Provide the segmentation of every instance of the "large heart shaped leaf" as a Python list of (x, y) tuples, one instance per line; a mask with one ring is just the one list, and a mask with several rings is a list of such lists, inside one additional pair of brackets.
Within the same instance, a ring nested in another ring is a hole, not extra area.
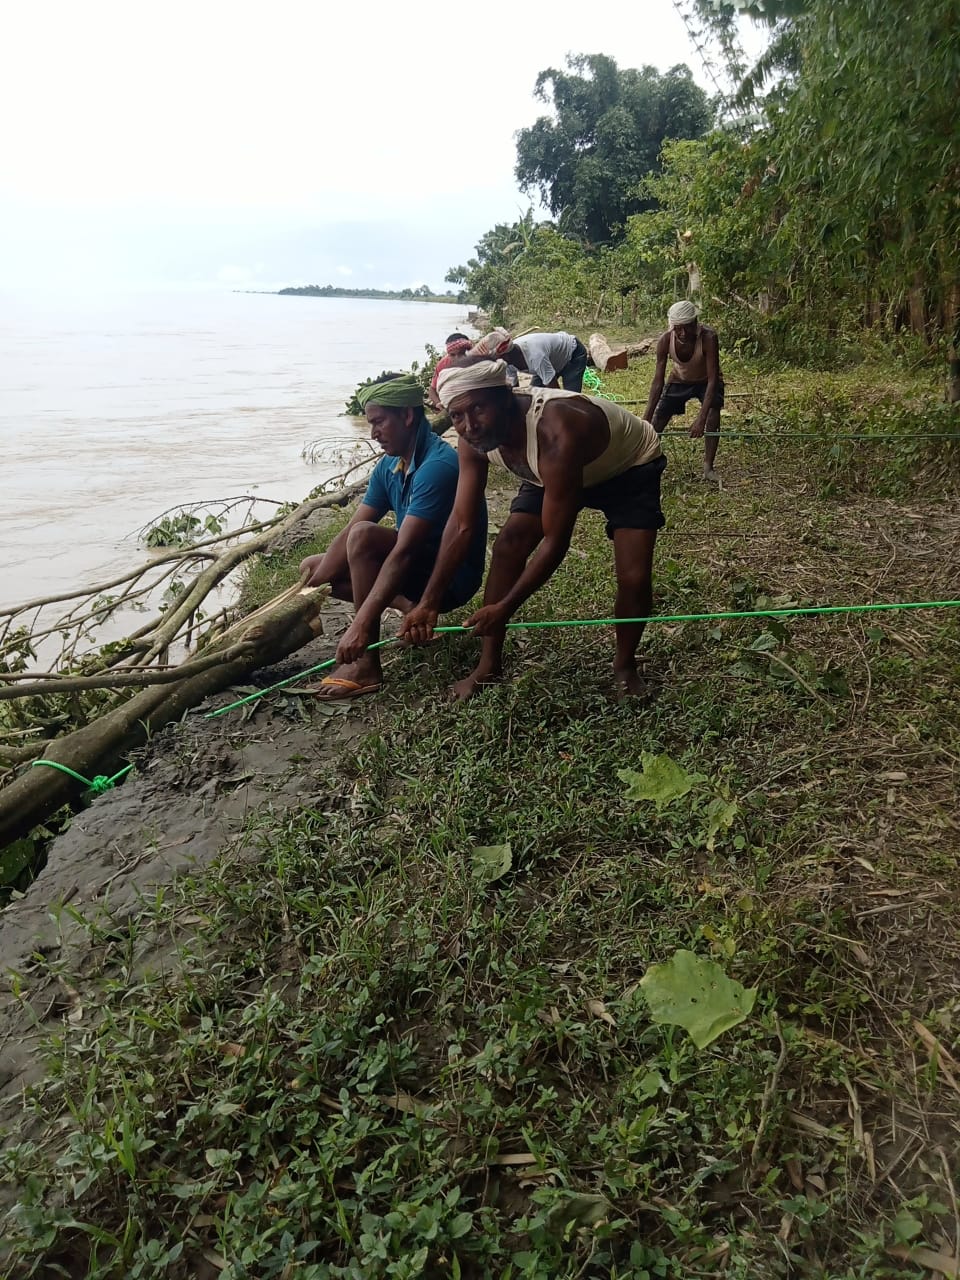
[(618, 778), (629, 786), (625, 795), (628, 800), (647, 800), (655, 804), (658, 812), (674, 800), (687, 794), (703, 775), (689, 774), (666, 753), (656, 755), (644, 752), (641, 757), (642, 772), (626, 769), (618, 770)]
[(512, 865), (512, 846), (508, 843), (503, 845), (493, 846), (479, 846), (474, 848), (472, 854), (472, 872), (475, 878), (484, 883), (492, 883), (500, 878), (509, 871)]
[(741, 1023), (753, 1009), (758, 989), (747, 989), (740, 983), (727, 977), (718, 964), (686, 950), (678, 950), (667, 963), (651, 965), (639, 983), (653, 1019), (657, 1024), (678, 1025), (686, 1029), (698, 1048), (704, 1048), (725, 1031)]

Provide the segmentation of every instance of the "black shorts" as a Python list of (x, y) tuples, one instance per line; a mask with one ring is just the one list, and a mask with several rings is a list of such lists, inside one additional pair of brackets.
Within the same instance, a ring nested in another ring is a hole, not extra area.
[[(581, 490), (579, 509), (589, 508), (602, 511), (606, 519), (606, 534), (611, 539), (616, 529), (658, 530), (664, 526), (665, 520), (660, 503), (661, 476), (668, 462), (663, 454), (650, 462), (634, 467), (597, 485)], [(510, 507), (511, 514), (542, 515), (544, 488), (524, 480)]]
[[(707, 385), (707, 381), (693, 382), (674, 381), (666, 385), (654, 413), (655, 420), (666, 420), (673, 416), (683, 414), (689, 401), (695, 399), (703, 403)], [(724, 383), (722, 379), (717, 384), (716, 392), (712, 408), (718, 410), (724, 408)]]
[[(479, 571), (465, 563), (459, 567), (446, 590), (440, 606), (440, 612), (444, 613), (462, 606), (477, 592), (482, 582), (482, 567)], [(417, 559), (408, 572), (402, 586), (402, 594), (415, 603), (419, 601), (432, 575), (436, 560), (435, 556), (423, 555)]]

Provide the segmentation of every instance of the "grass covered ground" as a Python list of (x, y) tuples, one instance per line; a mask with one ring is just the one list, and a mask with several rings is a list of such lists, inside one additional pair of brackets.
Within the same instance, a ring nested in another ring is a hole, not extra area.
[[(135, 938), (104, 936), (102, 973), (61, 976), (95, 989), (100, 1020), (65, 1027), (30, 1106), (45, 1124), (36, 1139), (6, 1148), (5, 1173), (22, 1191), (5, 1224), (9, 1276), (325, 1277), (869, 1277), (955, 1274), (960, 1246), (960, 1003), (957, 905), (960, 615), (925, 612), (650, 626), (645, 649), (656, 698), (644, 707), (613, 698), (609, 632), (569, 630), (519, 632), (507, 651), (512, 682), (460, 707), (443, 694), (474, 657), (468, 638), (390, 656), (384, 695), (350, 709), (366, 726), (317, 777), (323, 800), (293, 813), (252, 812), (244, 851), (144, 908), (138, 936), (180, 939), (163, 965), (143, 965)], [(725, 418), (732, 429), (827, 432), (828, 439), (771, 439), (721, 445), (721, 491), (698, 482), (700, 446), (672, 439), (664, 489), (669, 525), (658, 547), (656, 598), (661, 613), (960, 596), (955, 447), (913, 437), (956, 421), (916, 384), (867, 367), (837, 378), (727, 369), (729, 390), (754, 392)], [(699, 1051), (683, 1029), (654, 1023), (639, 983), (650, 966), (688, 948), (758, 994), (751, 1016)], [(610, 555), (599, 518), (585, 515), (564, 566), (520, 616), (531, 619), (607, 616), (612, 602)], [(693, 779), (689, 792), (659, 804), (632, 798), (621, 775), (665, 754)], [(303, 549), (258, 569), (250, 598), (285, 586)], [(605, 381), (626, 400), (645, 398), (647, 365)], [(897, 441), (841, 442), (843, 431), (898, 434)], [(337, 733), (336, 722), (317, 713), (317, 737)], [(494, 524), (509, 496), (495, 493)]]

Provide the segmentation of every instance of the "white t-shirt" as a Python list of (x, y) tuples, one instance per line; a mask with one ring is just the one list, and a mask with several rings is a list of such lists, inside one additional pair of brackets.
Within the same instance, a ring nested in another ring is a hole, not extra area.
[(577, 339), (571, 334), (561, 331), (552, 333), (532, 333), (515, 339), (514, 343), (522, 352), (530, 373), (538, 377), (545, 386), (552, 382), (569, 362), (573, 354)]

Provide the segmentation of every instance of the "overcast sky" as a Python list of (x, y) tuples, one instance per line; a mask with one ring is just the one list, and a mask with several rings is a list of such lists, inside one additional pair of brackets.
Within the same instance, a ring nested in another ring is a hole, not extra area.
[[(276, 287), (287, 283), (341, 283), (351, 286), (441, 285), (448, 266), (466, 260), (479, 236), (497, 221), (513, 220), (528, 204), (514, 183), (515, 133), (545, 111), (531, 96), (537, 72), (577, 52), (611, 54), (621, 67), (688, 63), (699, 84), (714, 89), (670, 0), (592, 6), (577, 0), (480, 8), (431, 0), (350, 3), (316, 0), (7, 0), (0, 19), (0, 288)], [(747, 29), (748, 52), (756, 52), (762, 38)]]

